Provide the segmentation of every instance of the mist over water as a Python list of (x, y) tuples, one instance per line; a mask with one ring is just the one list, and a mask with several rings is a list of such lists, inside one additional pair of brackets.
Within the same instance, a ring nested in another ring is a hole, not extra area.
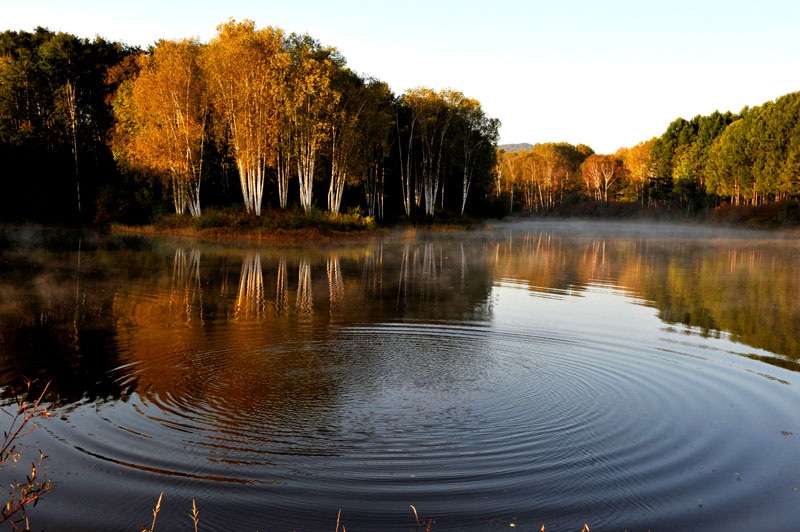
[(157, 527), (166, 530), (190, 529), (191, 499), (197, 499), (203, 529), (318, 530), (335, 526), (338, 509), (348, 530), (408, 530), (416, 526), (410, 503), (439, 530), (478, 530), (513, 524), (519, 529), (576, 530), (585, 523), (603, 530), (794, 530), (800, 485), (798, 392), (800, 253), (794, 235), (640, 223), (498, 223), (489, 231), (385, 239), (381, 242), (275, 247), (99, 236), (91, 234), (5, 231), (0, 241), (0, 384), (5, 398), (26, 377), (51, 382), (52, 398), (59, 397), (58, 415), (31, 436), (44, 452), (56, 486), (30, 514), (33, 528), (68, 530), (132, 530), (148, 524), (158, 493), (165, 492)]

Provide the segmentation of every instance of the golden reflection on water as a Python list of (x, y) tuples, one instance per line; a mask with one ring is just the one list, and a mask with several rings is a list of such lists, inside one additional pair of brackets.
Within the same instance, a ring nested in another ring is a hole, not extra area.
[(264, 291), (263, 273), (261, 263), (261, 255), (257, 252), (250, 252), (245, 255), (242, 264), (238, 292), (234, 314), (234, 319), (258, 319), (264, 317), (266, 306), (266, 301)]
[(732, 340), (796, 359), (800, 356), (800, 335), (795, 334), (800, 324), (800, 255), (796, 245), (727, 240), (693, 241), (574, 238), (566, 239), (544, 234), (529, 234), (522, 238), (494, 243), (490, 249), (495, 277), (526, 286), (532, 293), (577, 295), (592, 286), (606, 286), (626, 293), (643, 304), (654, 307), (664, 322), (698, 330), (703, 334), (730, 333)]
[[(745, 240), (614, 239), (531, 232), (505, 238), (496, 235), (398, 241), (336, 248), (229, 248), (197, 243), (83, 247), (80, 252), (3, 249), (0, 294), (0, 387), (32, 375), (49, 382), (68, 406), (59, 427), (70, 446), (58, 458), (75, 465), (75, 492), (90, 493), (135, 469), (151, 477), (128, 492), (151, 492), (156, 484), (196, 496), (198, 478), (214, 499), (228, 501), (230, 486), (214, 487), (218, 482), (280, 482), (280, 490), (233, 494), (248, 511), (300, 501), (311, 508), (340, 507), (320, 492), (361, 493), (400, 486), (399, 499), (428, 485), (427, 499), (457, 513), (474, 507), (472, 491), (453, 498), (454, 481), (495, 483), (485, 492), (506, 495), (509, 482), (524, 488), (502, 509), (523, 507), (538, 485), (537, 501), (569, 492), (576, 478), (587, 479), (589, 500), (594, 486), (619, 486), (612, 508), (659, 506), (664, 485), (684, 486), (689, 470), (698, 493), (714, 491), (718, 500), (729, 500), (730, 491), (698, 464), (736, 472), (755, 447), (785, 452), (750, 468), (768, 473), (749, 485), (751, 497), (765, 485), (778, 486), (763, 498), (777, 500), (790, 437), (777, 431), (791, 431), (793, 387), (762, 380), (788, 374), (749, 360), (731, 360), (738, 353), (797, 371), (800, 273), (797, 246)], [(632, 324), (608, 319), (593, 329), (577, 330), (600, 313), (588, 306), (607, 304), (641, 318), (634, 345), (626, 342)], [(664, 510), (680, 513), (693, 493)], [(742, 343), (700, 339), (697, 335), (725, 336)], [(766, 413), (781, 418), (765, 428), (760, 421)], [(511, 313), (503, 304), (525, 308)]]
[[(304, 414), (312, 418), (336, 393), (337, 381), (326, 371), (341, 353), (327, 351), (341, 326), (410, 319), (445, 318), (468, 315), (483, 316), (491, 284), (486, 266), (475, 265), (469, 284), (466, 277), (467, 261), (481, 261), (475, 252), (470, 259), (462, 246), (429, 242), (419, 244), (407, 243), (388, 253), (383, 246), (310, 253), (263, 249), (238, 252), (179, 247), (173, 251), (172, 269), (157, 269), (116, 291), (113, 307), (116, 323), (115, 339), (121, 364), (141, 395), (169, 409), (169, 402), (177, 402), (176, 410), (213, 399), (216, 414), (233, 427), (251, 422), (234, 418), (235, 413), (276, 411), (317, 405), (316, 410)], [(457, 259), (458, 267), (446, 266)]]
[[(272, 320), (286, 313), (298, 322), (321, 324), (320, 317), (312, 318), (324, 308), (330, 320), (359, 321), (377, 317), (364, 304), (379, 302), (382, 312), (394, 292), (394, 311), (401, 313), (419, 307), (442, 310), (440, 318), (447, 319), (451, 298), (474, 290), (480, 298), (471, 305), (477, 309), (485, 299), (492, 279), (503, 279), (527, 286), (532, 293), (576, 295), (592, 286), (609, 286), (656, 308), (663, 321), (705, 331), (728, 331), (735, 340), (793, 357), (799, 348), (792, 326), (800, 312), (797, 294), (798, 272), (792, 251), (727, 242), (699, 243), (596, 239), (565, 239), (542, 233), (528, 234), (520, 238), (474, 243), (466, 243), (406, 242), (390, 252), (392, 262), (387, 267), (384, 246), (349, 251), (345, 257), (338, 251), (315, 256), (302, 255), (292, 258), (293, 267), (285, 255), (270, 256), (266, 263), (258, 250), (244, 253), (232, 315), (234, 320)], [(187, 322), (203, 319), (203, 291), (200, 281), (200, 250), (176, 250), (169, 309), (153, 312), (159, 322), (174, 320), (182, 315)], [(276, 287), (273, 302), (265, 288), (265, 277), (274, 278), (269, 284)], [(297, 271), (296, 283), (291, 283), (290, 269)], [(484, 273), (473, 277), (473, 270)]]
[(215, 371), (248, 374), (254, 364), (314, 364), (314, 356), (307, 353), (293, 361), (263, 353), (291, 343), (312, 343), (348, 324), (375, 324), (409, 320), (490, 320), (492, 283), (505, 281), (524, 288), (534, 297), (573, 297), (592, 289), (609, 289), (631, 297), (631, 302), (653, 307), (664, 322), (706, 335), (729, 334), (732, 340), (779, 355), (753, 354), (758, 358), (796, 370), (800, 347), (799, 255), (795, 244), (741, 240), (621, 239), (561, 236), (533, 231), (505, 238), (489, 237), (391, 242), (325, 249), (234, 249), (205, 245), (182, 245), (137, 251), (116, 248), (77, 249), (73, 253), (5, 249), (1, 255), (7, 273), (0, 278), (0, 358), (4, 376), (0, 386), (32, 376), (64, 381), (60, 393), (67, 398), (94, 393), (89, 389), (114, 367), (133, 366), (136, 371), (100, 393), (113, 396), (120, 392), (113, 387), (143, 384), (156, 388), (172, 386), (173, 373), (163, 368), (180, 367), (179, 385), (201, 389), (211, 363)]

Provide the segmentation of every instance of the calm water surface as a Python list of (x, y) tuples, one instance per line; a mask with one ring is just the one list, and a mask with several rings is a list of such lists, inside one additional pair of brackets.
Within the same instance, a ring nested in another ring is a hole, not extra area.
[(0, 238), (0, 389), (7, 402), (12, 387), (30, 377), (50, 382), (58, 413), (30, 437), (48, 455), (47, 470), (57, 485), (29, 515), (34, 529), (88, 531), (141, 530), (161, 490), (164, 494), (157, 530), (190, 530), (191, 499), (199, 505), (202, 530), (333, 530), (340, 507), (344, 525), (351, 531), (410, 530), (416, 526), (410, 503), (440, 531), (500, 528), (574, 530), (587, 523), (595, 530), (797, 530), (800, 513), (800, 245), (797, 239), (757, 233), (705, 232), (695, 228), (609, 224), (507, 224), (486, 232), (354, 244), (299, 247), (234, 246), (46, 231), (5, 231)]

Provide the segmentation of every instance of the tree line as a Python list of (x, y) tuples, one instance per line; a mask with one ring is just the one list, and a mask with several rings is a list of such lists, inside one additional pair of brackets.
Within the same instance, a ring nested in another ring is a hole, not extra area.
[(384, 82), (352, 71), (336, 48), (325, 46), (308, 35), (289, 34), (278, 28), (257, 28), (252, 21), (230, 21), (219, 26), (208, 44), (192, 39), (159, 41), (145, 50), (97, 38), (92, 41), (38, 27), (33, 33), (8, 31), (0, 34), (0, 151), (7, 194), (3, 203), (3, 218), (51, 221), (78, 220), (139, 220), (167, 211), (199, 217), (206, 206), (223, 207), (238, 205), (256, 217), (266, 208), (324, 208), (334, 214), (351, 206), (377, 218), (432, 216), (437, 213), (484, 215), (496, 160), (499, 121), (486, 115), (478, 101), (454, 90), (410, 89), (397, 97)]
[(494, 194), (504, 199), (508, 209), (539, 211), (589, 201), (638, 203), (644, 206), (697, 210), (727, 203), (731, 205), (760, 205), (796, 198), (800, 192), (800, 92), (788, 94), (758, 107), (747, 107), (737, 114), (715, 112), (707, 116), (698, 115), (690, 120), (680, 118), (672, 122), (663, 134), (629, 148), (622, 148), (614, 154), (600, 155), (583, 145), (574, 146), (564, 143), (537, 144), (530, 149), (511, 152), (499, 151)]
[(0, 217), (11, 220), (30, 219), (44, 221), (70, 220), (90, 213), (107, 176), (114, 173), (116, 167), (107, 144), (107, 133), (114, 125), (108, 102), (115, 86), (107, 84), (107, 71), (136, 50), (117, 43), (109, 42), (99, 38), (92, 41), (64, 33), (55, 33), (39, 28), (32, 32), (0, 32), (0, 169), (4, 191), (0, 196)]
[(0, 218), (8, 220), (145, 222), (164, 212), (200, 215), (205, 207), (225, 208), (236, 205), (258, 217), (264, 208), (324, 208), (334, 214), (353, 206), (378, 219), (429, 217), (438, 213), (496, 215), (514, 211), (547, 211), (584, 203), (637, 203), (644, 207), (697, 210), (723, 204), (758, 205), (797, 197), (800, 179), (800, 93), (792, 93), (758, 107), (673, 121), (662, 135), (612, 154), (596, 154), (589, 146), (546, 142), (518, 152), (497, 150), (499, 121), (486, 115), (479, 102), (455, 90), (418, 87), (396, 96), (383, 81), (351, 71), (339, 51), (306, 35), (288, 34), (277, 28), (256, 28), (255, 23), (228, 21), (207, 44), (194, 40), (159, 41), (145, 50), (98, 38), (91, 40), (44, 29), (0, 33), (0, 165), (6, 193), (0, 196)]

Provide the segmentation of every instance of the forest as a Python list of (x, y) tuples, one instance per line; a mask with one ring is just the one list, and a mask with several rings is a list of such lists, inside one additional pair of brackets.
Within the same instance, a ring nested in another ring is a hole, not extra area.
[(742, 206), (758, 207), (796, 199), (800, 191), (800, 92), (794, 92), (757, 107), (747, 107), (737, 114), (716, 112), (687, 120), (680, 118), (673, 121), (662, 135), (608, 155), (595, 154), (588, 146), (562, 143), (537, 144), (528, 150), (500, 151), (495, 178), (495, 194), (504, 196), (509, 209), (538, 212), (562, 209), (588, 202), (627, 204), (686, 212)]
[(0, 32), (0, 155), (5, 192), (0, 200), (0, 220), (73, 224), (145, 224), (169, 215), (196, 218), (208, 212), (240, 212), (252, 218), (281, 211), (351, 213), (384, 222), (502, 216), (515, 213), (587, 214), (643, 211), (693, 213), (781, 205), (797, 206), (800, 183), (800, 92), (788, 94), (757, 107), (673, 121), (662, 135), (610, 154), (596, 154), (590, 146), (562, 142), (498, 146), (500, 121), (485, 114), (479, 102), (454, 89), (412, 88), (396, 96), (385, 82), (351, 70), (338, 50), (307, 36), (233, 20), (220, 25), (210, 42), (161, 40), (144, 50), (97, 37), (93, 40), (44, 29)]
[(344, 57), (333, 47), (325, 46), (308, 35), (288, 34), (279, 28), (257, 28), (252, 21), (230, 21), (219, 26), (211, 42), (160, 40), (146, 51), (97, 38), (92, 41), (43, 29), (0, 33), (0, 146), (6, 190), (0, 216), (7, 221), (144, 223), (169, 213), (199, 217), (206, 208), (238, 209), (256, 218), (271, 209), (323, 210), (335, 215), (349, 208), (377, 220), (428, 218), (440, 213), (484, 215), (486, 198), (490, 198), (500, 121), (484, 114), (480, 102), (453, 89), (435, 90), (421, 86), (395, 96), (385, 82), (349, 70)]

